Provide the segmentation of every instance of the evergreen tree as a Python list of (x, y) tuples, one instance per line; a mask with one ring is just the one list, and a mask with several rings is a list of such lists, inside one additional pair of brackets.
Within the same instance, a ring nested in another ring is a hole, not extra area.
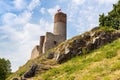
[(11, 64), (9, 60), (7, 60), (3, 59), (5, 58), (0, 58), (0, 80), (5, 80), (11, 72), (11, 68), (10, 70)]

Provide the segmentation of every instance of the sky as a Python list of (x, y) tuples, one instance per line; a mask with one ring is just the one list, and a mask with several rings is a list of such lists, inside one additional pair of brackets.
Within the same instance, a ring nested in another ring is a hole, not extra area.
[(77, 35), (79, 35), (99, 25), (99, 15), (105, 12), (106, 16), (108, 12), (112, 10), (112, 4), (118, 3), (116, 2), (119, 0), (0, 0), (0, 58), (5, 58), (10, 60), (12, 67), (12, 71), (16, 71), (21, 66), (27, 62), (30, 58), (32, 49), (37, 45), (39, 44), (39, 38), (41, 35), (45, 35), (46, 32), (53, 32), (53, 30), (54, 16), (58, 9), (62, 9), (62, 13), (63, 12), (67, 14), (67, 39), (69, 39)]

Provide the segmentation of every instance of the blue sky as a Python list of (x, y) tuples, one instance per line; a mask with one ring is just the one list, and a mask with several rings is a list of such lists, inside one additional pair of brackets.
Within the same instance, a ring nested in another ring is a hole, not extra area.
[(34, 46), (39, 44), (39, 37), (40, 35), (44, 35), (47, 32), (52, 32), (53, 30), (53, 19), (54, 15), (57, 11), (57, 10), (61, 8), (63, 12), (67, 14), (67, 37), (68, 39), (76, 35), (78, 35), (93, 28), (93, 27), (98, 26), (99, 22), (99, 14), (105, 13), (106, 15), (111, 9), (112, 11), (112, 4), (117, 3), (118, 0), (0, 0), (0, 56), (1, 58), (5, 58), (10, 60), (12, 65), (12, 70), (15, 71), (21, 66), (29, 59), (30, 59), (31, 52)]

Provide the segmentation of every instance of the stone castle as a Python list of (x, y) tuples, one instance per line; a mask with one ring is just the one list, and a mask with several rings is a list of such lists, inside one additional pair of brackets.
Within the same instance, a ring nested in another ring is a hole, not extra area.
[(54, 32), (53, 33), (49, 32), (48, 33), (47, 31), (45, 36), (40, 36), (40, 44), (34, 47), (34, 49), (32, 51), (31, 55), (31, 59), (34, 59), (46, 53), (46, 51), (50, 49), (55, 47), (56, 46), (60, 43), (66, 40), (66, 34), (67, 26), (66, 28), (67, 24), (67, 15), (64, 13), (60, 11), (59, 11), (55, 14), (54, 19), (54, 31), (53, 29)]

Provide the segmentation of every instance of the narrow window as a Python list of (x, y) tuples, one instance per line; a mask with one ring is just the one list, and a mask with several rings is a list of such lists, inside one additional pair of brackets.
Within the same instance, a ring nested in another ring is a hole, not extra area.
[(55, 46), (57, 43), (55, 40), (54, 42)]

